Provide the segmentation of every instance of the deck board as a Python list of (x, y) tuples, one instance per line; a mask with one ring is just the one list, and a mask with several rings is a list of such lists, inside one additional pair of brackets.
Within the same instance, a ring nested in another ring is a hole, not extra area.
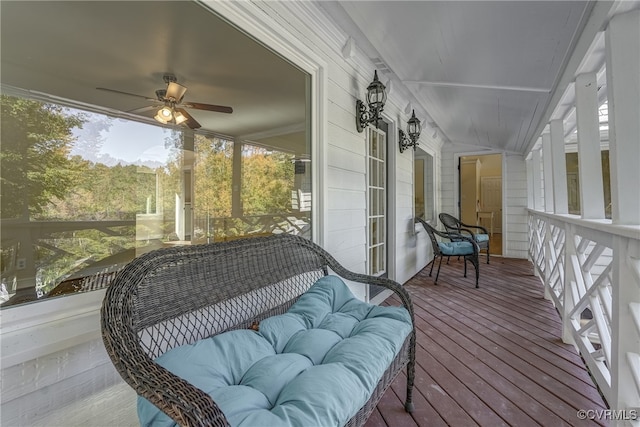
[[(578, 420), (578, 409), (607, 409), (605, 404), (575, 349), (561, 341), (561, 321), (551, 302), (545, 299), (540, 281), (532, 273), (532, 265), (524, 260), (492, 257), (491, 264), (480, 264), (480, 289), (474, 289), (473, 268), (464, 279), (462, 261), (451, 259), (448, 265), (443, 263), (438, 285), (429, 276), (429, 268), (425, 268), (404, 285), (413, 298), (417, 331), (416, 372), (414, 395), (415, 411), (410, 415), (404, 412), (403, 405), (406, 389), (406, 375), (400, 375), (388, 390), (366, 426), (378, 427), (382, 421), (388, 426), (491, 426), (608, 425), (605, 421)], [(396, 305), (397, 301), (390, 299), (387, 303)]]

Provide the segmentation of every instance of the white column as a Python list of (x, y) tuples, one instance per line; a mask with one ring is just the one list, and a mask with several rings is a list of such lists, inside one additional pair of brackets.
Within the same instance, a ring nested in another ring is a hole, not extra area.
[[(605, 34), (606, 65), (609, 112), (609, 132), (612, 202), (612, 219), (615, 224), (640, 225), (640, 199), (638, 187), (640, 180), (640, 10), (630, 12), (615, 16), (611, 19)], [(611, 384), (612, 388), (611, 409), (627, 409), (640, 407), (640, 384), (635, 383), (634, 374), (638, 375), (637, 359), (640, 347), (640, 338), (633, 312), (640, 304), (640, 241), (614, 235), (613, 256), (613, 280), (612, 295), (613, 303)]]
[(527, 183), (527, 207), (533, 210), (534, 206), (534, 199), (533, 194), (534, 182), (533, 173), (532, 158), (528, 158), (526, 161)]
[(609, 141), (611, 178), (612, 218), (614, 224), (640, 225), (640, 192), (638, 188), (640, 184), (640, 11), (636, 10), (612, 17), (605, 35), (606, 65), (609, 117)]
[(577, 76), (575, 85), (576, 91), (576, 109), (580, 190), (582, 219), (601, 219), (605, 218), (604, 207), (604, 194), (602, 176), (601, 156), (598, 109), (596, 73), (586, 73)]
[(566, 174), (566, 160), (564, 136), (564, 128), (562, 119), (550, 120), (550, 133), (552, 165), (554, 210), (555, 214), (568, 214), (568, 209), (567, 179)]
[(533, 187), (534, 209), (542, 211), (543, 209), (542, 187), (541, 172), (541, 154), (540, 150), (533, 150), (532, 161)]
[(554, 188), (553, 165), (552, 155), (551, 140), (549, 133), (543, 133), (542, 138), (543, 172), (544, 178), (544, 210), (551, 213), (555, 212), (554, 203)]

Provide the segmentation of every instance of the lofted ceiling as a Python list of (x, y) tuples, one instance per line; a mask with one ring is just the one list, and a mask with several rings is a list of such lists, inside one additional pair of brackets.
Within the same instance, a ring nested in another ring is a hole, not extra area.
[(320, 3), (334, 20), (338, 22), (375, 64), (380, 64), (387, 78), (400, 80), (413, 96), (432, 127), (437, 127), (450, 142), (523, 153), (534, 136), (579, 36), (593, 8), (593, 2), (581, 1), (341, 1)]
[[(184, 101), (231, 106), (235, 112), (228, 114), (190, 109), (189, 113), (202, 125), (202, 129), (234, 137), (299, 133), (303, 135), (308, 102), (306, 98), (306, 74), (198, 4), (190, 1), (40, 1), (4, 1), (0, 1), (1, 79), (5, 93), (8, 86), (51, 95), (120, 112), (127, 112), (151, 105), (145, 99), (95, 89), (101, 87), (155, 98), (155, 90), (166, 88), (163, 78), (164, 73), (172, 73), (187, 89)], [(147, 111), (145, 116), (130, 116), (153, 122), (153, 111)]]

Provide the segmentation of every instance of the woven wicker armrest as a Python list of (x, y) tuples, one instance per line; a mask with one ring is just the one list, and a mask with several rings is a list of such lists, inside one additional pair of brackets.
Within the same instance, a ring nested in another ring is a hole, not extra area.
[[(381, 286), (393, 291), (414, 322), (414, 314), (410, 296), (402, 286), (392, 280), (354, 273), (345, 269), (324, 249), (302, 237), (283, 234), (221, 243), (166, 248), (147, 253), (135, 259), (120, 272), (107, 290), (101, 312), (102, 337), (108, 354), (120, 375), (138, 394), (148, 400), (182, 426), (229, 426), (222, 411), (210, 396), (156, 363), (154, 359), (174, 348), (235, 329), (246, 328), (267, 317), (285, 312), (316, 281), (330, 270), (347, 280)], [(411, 389), (413, 384), (415, 352), (415, 326), (403, 348), (369, 402), (347, 425), (363, 425), (390, 382), (404, 366), (408, 366), (407, 410), (412, 410)]]

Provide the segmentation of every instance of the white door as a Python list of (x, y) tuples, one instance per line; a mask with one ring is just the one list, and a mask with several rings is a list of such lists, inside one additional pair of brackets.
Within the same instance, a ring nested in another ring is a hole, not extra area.
[(386, 135), (384, 131), (369, 126), (366, 131), (367, 135), (367, 197), (368, 201), (367, 212), (367, 269), (369, 274), (378, 276), (387, 273), (387, 226), (386, 222), (387, 206), (386, 181), (387, 159)]
[[(481, 177), (481, 192), (480, 197), (481, 205), (480, 210), (484, 212), (493, 212), (493, 232), (501, 233), (502, 217), (502, 178), (498, 176), (496, 177)], [(490, 226), (490, 219), (484, 218), (483, 217), (481, 225), (489, 230)]]

